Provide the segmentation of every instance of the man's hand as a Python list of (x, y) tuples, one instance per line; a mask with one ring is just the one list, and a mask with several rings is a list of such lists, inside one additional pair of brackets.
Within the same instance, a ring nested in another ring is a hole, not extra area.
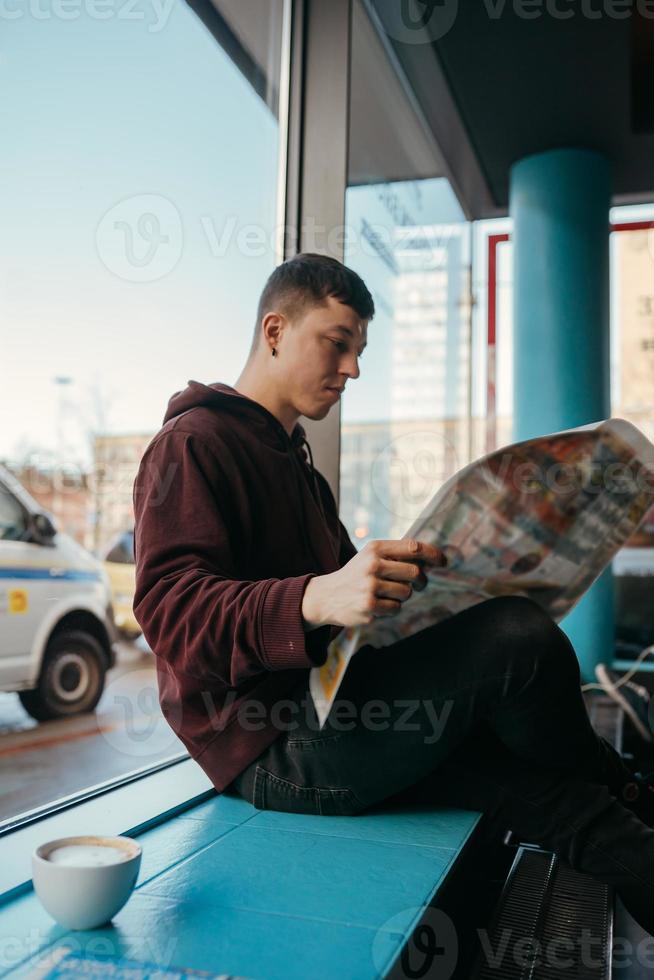
[(427, 580), (422, 569), (423, 565), (445, 566), (446, 559), (442, 551), (434, 546), (411, 539), (371, 541), (342, 568), (332, 573), (310, 579), (303, 597), (302, 612), (305, 629), (310, 630), (326, 624), (334, 624), (348, 627), (369, 624), (379, 617), (396, 615), (413, 591), (424, 588)]

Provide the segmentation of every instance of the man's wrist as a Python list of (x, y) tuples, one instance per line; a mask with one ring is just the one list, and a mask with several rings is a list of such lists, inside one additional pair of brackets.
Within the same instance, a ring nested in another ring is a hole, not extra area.
[(301, 610), (304, 632), (310, 632), (323, 626), (328, 624), (328, 620), (324, 618), (321, 607), (320, 597), (321, 593), (321, 580), (324, 576), (314, 576), (308, 582), (303, 595)]

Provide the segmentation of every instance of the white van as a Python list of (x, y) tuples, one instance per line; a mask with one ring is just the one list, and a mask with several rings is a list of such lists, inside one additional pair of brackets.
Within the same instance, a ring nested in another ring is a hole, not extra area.
[(115, 634), (108, 577), (101, 563), (69, 536), (57, 531), (50, 518), (7, 469), (0, 465), (0, 691), (17, 692), (23, 705), (32, 717), (40, 721), (92, 711), (103, 692), (106, 672), (115, 664)]

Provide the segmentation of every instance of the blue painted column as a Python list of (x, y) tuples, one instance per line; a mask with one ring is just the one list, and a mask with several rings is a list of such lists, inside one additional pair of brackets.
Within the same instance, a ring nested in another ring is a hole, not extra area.
[[(597, 421), (610, 416), (609, 277), (609, 242), (610, 166), (608, 160), (597, 152), (575, 149), (558, 149), (523, 158), (511, 168), (510, 210), (514, 225), (514, 434), (517, 441)], [(613, 578), (609, 568), (561, 625), (575, 645), (584, 681), (595, 680), (594, 667), (600, 661), (610, 664), (614, 654)]]

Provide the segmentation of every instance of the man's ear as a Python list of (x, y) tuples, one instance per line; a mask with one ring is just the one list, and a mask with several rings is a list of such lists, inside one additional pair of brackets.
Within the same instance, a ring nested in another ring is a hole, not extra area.
[(283, 314), (272, 311), (265, 314), (262, 320), (262, 332), (264, 344), (271, 349), (276, 346), (281, 340), (286, 323), (286, 319)]

